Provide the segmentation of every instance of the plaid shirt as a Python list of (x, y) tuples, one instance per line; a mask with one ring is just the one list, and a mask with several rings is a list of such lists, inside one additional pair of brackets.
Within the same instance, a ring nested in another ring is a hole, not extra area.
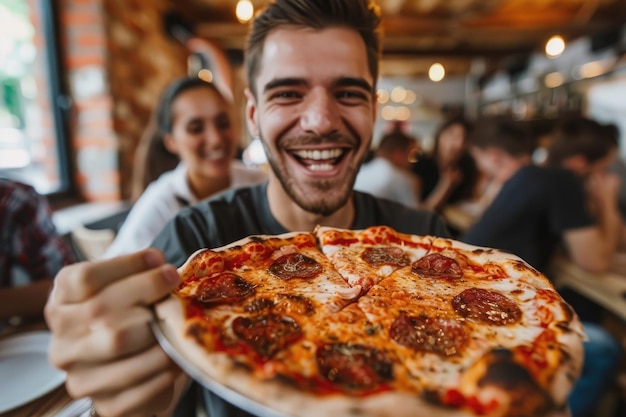
[(63, 266), (73, 261), (70, 249), (66, 243), (57, 232), (52, 220), (52, 212), (46, 198), (37, 193), (31, 186), (0, 178), (0, 289), (43, 279), (52, 279)]

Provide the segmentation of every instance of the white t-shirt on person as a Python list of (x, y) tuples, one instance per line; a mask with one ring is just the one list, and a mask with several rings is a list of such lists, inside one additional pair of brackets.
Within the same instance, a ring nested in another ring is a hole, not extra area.
[[(175, 169), (164, 173), (149, 185), (133, 206), (114, 240), (105, 253), (103, 258), (109, 258), (133, 252), (147, 248), (169, 220), (173, 218), (183, 207), (200, 202), (192, 193), (186, 178), (187, 170), (183, 164), (179, 164)], [(231, 188), (257, 184), (267, 179), (267, 175), (264, 171), (245, 167), (241, 161), (234, 160), (231, 165)]]
[(408, 207), (417, 208), (419, 204), (416, 189), (416, 179), (413, 178), (411, 173), (398, 168), (386, 159), (381, 157), (377, 157), (362, 165), (355, 181), (354, 189), (360, 191), (368, 193), (380, 198), (383, 198), (403, 204)]

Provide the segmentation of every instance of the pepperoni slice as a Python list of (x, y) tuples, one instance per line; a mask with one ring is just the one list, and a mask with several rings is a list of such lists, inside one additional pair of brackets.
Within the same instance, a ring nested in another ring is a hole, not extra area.
[(290, 317), (271, 314), (249, 317), (238, 317), (233, 320), (232, 325), (233, 332), (243, 341), (255, 350), (264, 359), (270, 358), (283, 349), (299, 339), (302, 335), (302, 330), (298, 323)]
[(275, 310), (284, 314), (304, 315), (309, 316), (315, 313), (315, 307), (310, 298), (297, 294), (279, 294)]
[(430, 352), (445, 356), (452, 356), (460, 353), (468, 340), (468, 336), (461, 324), (452, 319), (438, 318), (426, 316), (408, 316), (402, 313), (393, 323), (390, 328), (390, 338), (399, 344), (418, 351), (423, 351)]
[(199, 284), (197, 293), (195, 297), (198, 301), (206, 305), (211, 305), (229, 303), (236, 303), (254, 294), (255, 290), (254, 286), (236, 274), (229, 272), (225, 272), (205, 280)]
[(471, 288), (465, 290), (453, 298), (452, 303), (454, 309), (461, 315), (465, 317), (472, 318), (494, 325), (504, 325), (516, 323), (521, 320), (522, 315), (522, 311), (516, 303), (499, 292), (477, 288)]
[(433, 253), (425, 256), (413, 263), (411, 270), (414, 273), (422, 276), (438, 278), (449, 278), (458, 279), (463, 277), (463, 271), (458, 262), (454, 259), (437, 253)]
[(251, 313), (259, 313), (263, 311), (268, 311), (272, 309), (275, 305), (274, 301), (268, 298), (260, 297), (254, 299), (244, 306), (244, 311)]
[(270, 273), (278, 278), (285, 280), (288, 280), (292, 278), (301, 278), (306, 279), (313, 278), (320, 274), (323, 270), (323, 266), (313, 259), (299, 253), (291, 253), (280, 257), (273, 262), (268, 269)]
[(377, 388), (382, 384), (393, 379), (393, 365), (389, 357), (383, 352), (374, 348), (358, 344), (351, 344), (338, 343), (323, 345), (317, 349), (316, 356), (318, 368), (321, 375), (328, 380), (343, 387), (355, 390), (369, 390)]
[(410, 258), (401, 248), (395, 247), (370, 247), (365, 250), (361, 256), (362, 259), (369, 264), (376, 267), (386, 265), (394, 266), (399, 268), (410, 265)]

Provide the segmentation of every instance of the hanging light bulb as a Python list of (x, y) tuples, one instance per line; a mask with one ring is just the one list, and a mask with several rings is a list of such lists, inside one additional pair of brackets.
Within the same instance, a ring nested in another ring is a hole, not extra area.
[(433, 63), (429, 69), (428, 73), (430, 80), (434, 82), (438, 82), (442, 80), (445, 76), (445, 70), (444, 66), (440, 63)]
[(250, 0), (239, 0), (236, 6), (236, 16), (240, 23), (245, 23), (249, 22), (252, 18), (254, 13), (254, 7)]
[(551, 58), (555, 58), (559, 56), (564, 52), (565, 48), (565, 42), (563, 38), (559, 35), (555, 35), (550, 38), (547, 42), (545, 48), (545, 52), (547, 57)]
[(209, 83), (213, 82), (213, 74), (211, 70), (204, 68), (205, 69), (201, 69), (198, 73), (198, 78), (202, 79), (204, 81)]

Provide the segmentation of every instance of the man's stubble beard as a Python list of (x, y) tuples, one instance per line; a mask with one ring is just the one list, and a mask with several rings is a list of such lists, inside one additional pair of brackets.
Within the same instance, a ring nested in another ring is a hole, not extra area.
[[(305, 211), (326, 217), (332, 214), (342, 207), (347, 204), (352, 195), (352, 188), (354, 184), (358, 170), (364, 159), (365, 155), (359, 163), (356, 169), (351, 167), (345, 182), (343, 183), (338, 179), (329, 179), (309, 181), (307, 185), (315, 188), (320, 197), (313, 200), (307, 199), (297, 182), (288, 174), (268, 148), (266, 141), (261, 138), (268, 162), (274, 174), (280, 182), (284, 190), (295, 203)], [(341, 195), (337, 196), (333, 191), (342, 189)]]

